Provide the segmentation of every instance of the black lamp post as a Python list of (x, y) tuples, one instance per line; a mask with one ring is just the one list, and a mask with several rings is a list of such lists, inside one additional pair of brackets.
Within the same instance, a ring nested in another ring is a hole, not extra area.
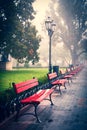
[(47, 17), (49, 18), (45, 21), (45, 25), (48, 32), (49, 40), (49, 73), (53, 72), (52, 71), (51, 58), (51, 38), (55, 29), (56, 24), (55, 24), (53, 20), (52, 21), (50, 17)]

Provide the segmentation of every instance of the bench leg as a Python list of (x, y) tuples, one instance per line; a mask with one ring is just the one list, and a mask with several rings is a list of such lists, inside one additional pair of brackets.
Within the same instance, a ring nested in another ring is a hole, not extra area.
[(71, 79), (71, 84), (73, 82), (71, 77), (70, 81)]
[[(36, 103), (36, 102), (32, 103), (29, 104), (33, 104), (34, 108), (34, 113), (25, 113), (22, 115), (28, 115), (26, 114), (32, 115), (36, 117), (38, 123), (41, 123), (41, 121), (38, 116), (37, 112), (37, 108), (39, 104), (39, 102)], [(19, 103), (16, 104), (16, 109), (17, 113), (16, 114), (15, 121), (18, 121), (18, 119), (20, 111), (21, 108), (19, 107), (21, 107)]]
[(15, 121), (18, 121), (18, 117), (20, 112), (20, 107), (21, 107), (19, 103), (17, 104), (16, 105), (16, 109), (17, 113), (16, 114)]
[(52, 92), (49, 96), (49, 97), (51, 104), (52, 106), (53, 104), (52, 99), (51, 94), (52, 96)]
[(71, 78), (67, 78), (69, 86), (70, 86), (70, 83), (72, 83), (72, 78), (70, 77)]
[(70, 87), (70, 78), (64, 78), (68, 80), (68, 84)]
[(64, 81), (64, 86), (66, 90), (66, 83)]
[(38, 116), (37, 112), (37, 108), (39, 104), (39, 102), (34, 102), (29, 104), (32, 104), (34, 107), (34, 113), (31, 112), (30, 114), (29, 112), (22, 115), (29, 115), (27, 114), (32, 115), (35, 117), (36, 117), (37, 122), (40, 123), (41, 123), (41, 121)]
[(38, 123), (41, 123), (41, 121), (38, 116), (37, 111), (38, 104), (33, 104), (35, 108), (35, 116), (37, 120)]
[(20, 110), (17, 110), (16, 117), (15, 116), (15, 121), (18, 121), (18, 118)]
[(61, 91), (60, 86), (61, 88), (61, 84), (57, 85), (59, 86), (59, 90), (60, 96), (62, 94)]

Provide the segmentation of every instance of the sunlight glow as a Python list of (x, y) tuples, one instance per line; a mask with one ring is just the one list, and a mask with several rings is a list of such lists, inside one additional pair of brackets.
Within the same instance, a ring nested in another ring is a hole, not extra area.
[(41, 25), (46, 16), (46, 11), (48, 10), (48, 6), (50, 2), (50, 0), (36, 0), (33, 4), (34, 9), (36, 12), (35, 18), (34, 21), (33, 21), (36, 26), (36, 28), (37, 28), (40, 33), (42, 29), (42, 26)]
[(55, 12), (58, 7), (58, 3), (56, 4), (55, 2), (54, 6)]
[(63, 19), (61, 17), (61, 23), (64, 27), (64, 23), (65, 24)]
[(59, 17), (59, 16), (58, 12), (55, 12), (55, 15)]

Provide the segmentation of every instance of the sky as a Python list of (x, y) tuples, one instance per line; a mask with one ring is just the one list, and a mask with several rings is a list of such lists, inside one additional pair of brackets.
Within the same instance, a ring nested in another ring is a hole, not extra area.
[[(34, 10), (35, 10), (37, 14), (36, 13), (35, 18), (33, 22), (33, 24), (37, 27), (35, 28), (39, 31), (39, 35), (40, 34), (42, 38), (39, 49), (38, 51), (40, 55), (39, 56), (40, 58), (39, 63), (43, 64), (41, 65), (44, 66), (48, 66), (49, 58), (49, 40), (48, 33), (49, 32), (45, 31), (46, 32), (42, 31), (42, 24), (43, 22), (45, 26), (45, 21), (48, 16), (47, 11), (48, 9), (49, 11), (49, 5), (51, 1), (52, 0), (36, 0), (33, 4)], [(59, 64), (59, 60), (60, 62), (61, 61), (61, 57), (60, 56), (60, 61), (58, 57), (58, 60), (56, 59), (58, 55), (59, 57), (59, 51), (58, 51), (59, 49), (62, 53), (63, 50), (61, 50), (61, 46), (60, 45), (62, 44), (58, 44), (57, 46), (56, 44), (56, 48), (52, 48), (52, 57), (51, 55), (52, 59), (52, 63), (53, 65), (55, 64)], [(56, 6), (55, 7), (56, 9)]]
[[(36, 27), (36, 29), (37, 29), (39, 34), (40, 34), (42, 38), (38, 52), (39, 52), (40, 56), (40, 63), (42, 63), (44, 67), (45, 64), (47, 64), (48, 60), (48, 56), (49, 55), (48, 52), (49, 54), (48, 50), (49, 52), (49, 47), (48, 42), (49, 44), (48, 38), (49, 40), (48, 35), (49, 34), (45, 34), (43, 30), (42, 32), (42, 23), (44, 22), (45, 23), (46, 16), (47, 17), (49, 17), (45, 15), (47, 15), (46, 12), (49, 8), (49, 4), (51, 0), (36, 0), (33, 5), (34, 9), (36, 12), (35, 18), (33, 22), (33, 23)], [(47, 58), (46, 62), (43, 60), (46, 59), (47, 56)]]
[(38, 30), (39, 31), (43, 30), (40, 28), (42, 28), (41, 25), (42, 22), (45, 18), (46, 14), (46, 10), (48, 10), (49, 6), (48, 8), (49, 2), (52, 0), (36, 0), (33, 5), (34, 9), (36, 12), (37, 13), (34, 20), (34, 24), (36, 24), (36, 27)]

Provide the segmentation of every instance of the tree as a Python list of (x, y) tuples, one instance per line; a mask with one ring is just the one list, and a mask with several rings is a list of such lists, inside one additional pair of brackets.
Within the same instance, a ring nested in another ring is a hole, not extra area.
[(37, 31), (36, 29), (31, 23), (34, 18), (35, 12), (33, 8), (32, 3), (35, 1), (33, 0), (22, 0), (24, 1), (16, 0), (4, 0), (6, 1), (0, 0), (0, 34), (0, 54), (4, 56), (2, 57), (6, 57), (7, 60), (8, 58), (9, 53), (10, 55), (18, 60), (18, 62), (29, 62), (31, 59), (33, 63), (39, 60), (38, 52), (37, 51), (39, 47), (39, 43), (41, 39), (38, 35), (37, 37)]
[(80, 0), (82, 1), (74, 0), (59, 0), (59, 2), (62, 8), (62, 10), (61, 8), (62, 12), (60, 11), (62, 16), (66, 22), (67, 24), (68, 22), (69, 31), (71, 35), (70, 39), (71, 38), (72, 38), (71, 40), (71, 44), (73, 44), (74, 48), (74, 53), (76, 54), (75, 56), (77, 60), (78, 54), (77, 56), (78, 51), (76, 50), (80, 50), (77, 48), (79, 48), (78, 43), (80, 41), (82, 34), (86, 28), (86, 24), (85, 24), (87, 21), (87, 0)]
[(79, 53), (87, 53), (87, 30), (83, 32), (82, 37), (79, 43), (80, 47), (81, 45), (82, 51)]
[[(78, 45), (79, 40), (80, 42), (81, 36), (86, 27), (85, 23), (87, 22), (86, 20), (87, 16), (87, 0), (80, 0), (82, 1), (74, 0), (60, 0), (56, 1), (52, 0), (51, 6), (50, 9), (52, 17), (57, 24), (57, 29), (55, 30), (57, 30), (54, 39), (55, 37), (55, 41), (58, 41), (59, 38), (63, 41), (70, 51), (71, 52), (72, 60), (73, 63), (76, 64), (78, 57), (79, 43)], [(58, 6), (55, 9), (55, 2)], [(73, 49), (72, 51), (72, 47), (73, 45)], [(62, 22), (63, 24), (63, 25), (61, 24)], [(53, 7), (54, 4), (54, 9)]]

